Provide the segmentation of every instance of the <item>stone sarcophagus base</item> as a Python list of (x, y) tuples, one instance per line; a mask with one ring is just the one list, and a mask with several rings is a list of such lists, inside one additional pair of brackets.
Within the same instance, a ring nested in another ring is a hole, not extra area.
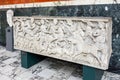
[(89, 66), (105, 70), (108, 69), (109, 60), (111, 55), (112, 49), (111, 45), (112, 31), (112, 22), (111, 18), (99, 18), (85, 17), (87, 18), (81, 17), (38, 17), (40, 16), (34, 17), (27, 17), (21, 16), (23, 17), (13, 17), (13, 21), (14, 37), (14, 48), (17, 49), (24, 51), (31, 52), (33, 53), (51, 57), (68, 61), (72, 62)]

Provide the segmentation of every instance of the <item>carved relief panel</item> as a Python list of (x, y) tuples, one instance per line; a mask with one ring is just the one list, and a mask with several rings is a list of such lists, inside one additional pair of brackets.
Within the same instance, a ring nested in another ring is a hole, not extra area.
[(86, 65), (97, 68), (102, 69), (108, 69), (109, 60), (111, 55), (112, 49), (111, 45), (112, 29), (112, 22), (111, 18), (95, 18), (89, 17), (87, 18), (81, 17), (38, 17), (15, 17), (13, 18), (14, 38), (14, 48), (17, 49), (34, 53), (55, 58), (64, 60), (80, 64)]

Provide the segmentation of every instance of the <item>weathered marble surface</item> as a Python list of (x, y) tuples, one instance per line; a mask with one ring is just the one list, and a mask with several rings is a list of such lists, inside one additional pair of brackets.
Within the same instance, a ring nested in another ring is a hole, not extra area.
[(0, 9), (9, 8), (22, 8), (35, 7), (45, 7), (58, 6), (65, 6), (78, 5), (92, 5), (105, 4), (116, 4), (120, 3), (120, 0), (65, 0), (51, 1), (50, 0), (47, 2), (39, 2), (35, 3), (37, 2), (31, 3), (17, 4), (2, 5), (0, 5)]
[(14, 38), (14, 48), (17, 49), (30, 52), (47, 56), (65, 60), (81, 64), (87, 65), (98, 68), (103, 69), (108, 69), (108, 66), (111, 53), (112, 50), (111, 43), (112, 23), (111, 18), (91, 18), (93, 17), (85, 18), (81, 17), (77, 18), (73, 17), (67, 17), (63, 18), (59, 17), (15, 17), (13, 18)]
[[(75, 64), (66, 62), (65, 61), (61, 61), (54, 59), (48, 58), (42, 61), (28, 69), (25, 69), (21, 67), (21, 60), (20, 51), (11, 52), (7, 51), (6, 50), (4, 47), (0, 46), (0, 80), (82, 80), (82, 66), (80, 65)], [(112, 73), (105, 71), (103, 76), (101, 80), (120, 80), (120, 75)], [(48, 74), (45, 74), (46, 73)]]

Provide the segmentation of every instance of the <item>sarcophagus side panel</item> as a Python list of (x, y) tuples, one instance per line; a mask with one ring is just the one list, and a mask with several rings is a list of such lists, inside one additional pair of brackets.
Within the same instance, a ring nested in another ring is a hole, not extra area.
[(112, 29), (112, 22), (111, 18), (95, 18), (89, 17), (87, 18), (79, 17), (36, 17), (15, 17), (13, 18), (14, 38), (14, 48), (17, 49), (34, 53), (55, 58), (64, 60), (80, 64), (86, 65), (97, 68), (102, 69), (108, 69), (109, 60), (111, 55), (112, 49), (111, 45)]

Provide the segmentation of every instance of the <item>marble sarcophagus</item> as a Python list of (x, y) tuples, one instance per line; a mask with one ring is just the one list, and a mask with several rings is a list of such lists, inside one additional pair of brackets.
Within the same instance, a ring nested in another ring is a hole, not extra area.
[(112, 22), (111, 18), (99, 18), (93, 17), (95, 18), (89, 17), (39, 17), (41, 16), (33, 17), (27, 17), (21, 16), (23, 17), (13, 17), (13, 21), (14, 37), (14, 48), (17, 49), (24, 51), (31, 52), (37, 54), (64, 60), (80, 64), (86, 65), (97, 68), (105, 70), (108, 69), (109, 61), (112, 51), (111, 41), (112, 35)]

